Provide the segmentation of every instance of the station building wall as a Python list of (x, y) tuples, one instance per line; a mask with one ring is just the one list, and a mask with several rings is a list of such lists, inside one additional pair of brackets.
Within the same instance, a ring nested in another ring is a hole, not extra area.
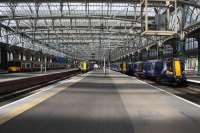
[(193, 74), (197, 74), (198, 72), (198, 66), (199, 68), (198, 61), (198, 41), (194, 38), (187, 38), (185, 42), (185, 51), (186, 55), (185, 60), (185, 69), (186, 73), (191, 74), (189, 73)]

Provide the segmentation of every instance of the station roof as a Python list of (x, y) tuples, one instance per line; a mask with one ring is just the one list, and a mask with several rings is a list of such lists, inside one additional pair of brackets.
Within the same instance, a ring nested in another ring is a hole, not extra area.
[[(95, 59), (99, 59), (105, 55), (108, 55), (109, 51), (115, 50), (121, 47), (126, 47), (134, 49), (140, 47), (141, 43), (146, 43), (141, 40), (142, 25), (141, 24), (141, 9), (140, 0), (87, 0), (39, 0), (13, 0), (9, 2), (6, 0), (0, 0), (0, 20), (1, 24), (5, 25), (18, 32), (23, 33), (30, 37), (31, 39), (39, 41), (42, 43), (46, 44), (45, 47), (49, 47), (62, 52), (67, 55), (73, 57), (86, 59), (90, 59), (91, 55), (95, 55)], [(156, 14), (154, 8), (148, 7), (148, 14), (150, 21), (154, 20)], [(187, 2), (189, 1), (180, 0), (183, 2)], [(157, 0), (149, 0), (154, 2)]]

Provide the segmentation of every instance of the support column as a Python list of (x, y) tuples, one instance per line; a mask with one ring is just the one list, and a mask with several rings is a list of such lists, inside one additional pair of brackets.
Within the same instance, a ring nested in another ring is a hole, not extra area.
[(159, 45), (157, 43), (156, 48), (156, 56), (158, 60), (159, 58)]
[(149, 59), (149, 48), (147, 48), (146, 51), (146, 55), (147, 53), (146, 58), (148, 61)]
[(130, 55), (129, 59), (130, 57), (130, 61), (132, 64), (133, 60), (133, 55), (131, 53)]
[(135, 60), (135, 53), (132, 53), (131, 60), (132, 58), (132, 64)]
[(158, 59), (163, 59), (163, 46), (158, 46)]
[(130, 61), (130, 55), (127, 55), (127, 63), (131, 62)]
[(159, 43), (156, 47), (157, 55), (157, 59), (162, 59), (163, 57), (163, 49), (162, 45), (159, 45)]
[(172, 44), (170, 44), (173, 49), (173, 57), (177, 57), (177, 45), (175, 41), (171, 41), (170, 43)]
[(200, 37), (196, 39), (198, 40), (198, 75), (200, 75)]
[(177, 49), (176, 56), (177, 57), (182, 58), (184, 61), (185, 57), (185, 40), (177, 40), (179, 41), (175, 41), (177, 42), (177, 46), (176, 51)]
[(7, 48), (4, 46), (1, 47), (1, 53), (0, 51), (1, 57), (1, 61), (0, 65), (2, 69), (7, 70), (8, 65), (7, 62)]
[(141, 51), (138, 51), (138, 61), (141, 61), (142, 58)]

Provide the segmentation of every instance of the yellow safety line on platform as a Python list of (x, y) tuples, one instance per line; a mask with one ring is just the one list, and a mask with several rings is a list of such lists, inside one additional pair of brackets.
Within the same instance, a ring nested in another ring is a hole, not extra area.
[(0, 125), (15, 117), (28, 110), (39, 104), (44, 101), (51, 97), (68, 88), (72, 85), (76, 83), (81, 80), (89, 74), (87, 73), (82, 76), (78, 77), (77, 76), (71, 79), (65, 80), (60, 82), (56, 85), (49, 86), (48, 88), (44, 90), (29, 96), (14, 102), (9, 104), (2, 107), (0, 107)]

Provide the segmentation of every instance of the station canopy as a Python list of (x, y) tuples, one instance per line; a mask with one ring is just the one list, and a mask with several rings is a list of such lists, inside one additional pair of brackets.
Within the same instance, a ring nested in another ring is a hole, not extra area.
[[(142, 45), (141, 34), (142, 30), (141, 21), (141, 0), (70, 0), (23, 0), (0, 0), (0, 22), (1, 24), (10, 28), (17, 33), (21, 33), (27, 35), (31, 40), (38, 41), (45, 46), (63, 53), (70, 57), (84, 59), (102, 59), (103, 56), (107, 56), (110, 51), (112, 52), (121, 47), (133, 49), (137, 48)], [(153, 20), (156, 14), (154, 8), (148, 7), (148, 17)]]

